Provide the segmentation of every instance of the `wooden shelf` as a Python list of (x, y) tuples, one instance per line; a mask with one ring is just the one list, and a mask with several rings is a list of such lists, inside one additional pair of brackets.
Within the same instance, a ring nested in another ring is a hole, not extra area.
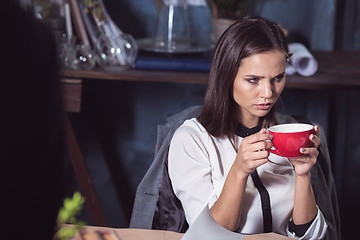
[[(344, 52), (322, 51), (313, 52), (313, 53), (318, 62), (319, 67), (317, 72), (315, 75), (308, 77), (304, 77), (296, 74), (291, 76), (286, 76), (286, 87), (290, 88), (311, 89), (326, 89), (343, 88), (347, 89), (360, 88), (360, 52)], [(155, 82), (180, 83), (187, 84), (206, 84), (208, 80), (208, 73), (190, 72), (156, 71), (145, 71), (130, 69), (114, 72), (105, 71), (96, 67), (95, 69), (88, 71), (62, 70), (61, 74), (62, 78), (73, 79), (71, 78), (87, 80), (88, 79), (109, 80), (132, 81)]]
[(67, 78), (93, 79), (106, 80), (112, 80), (133, 81), (156, 82), (182, 83), (187, 84), (206, 84), (208, 80), (208, 73), (184, 72), (156, 71), (144, 71), (131, 69), (115, 72), (104, 71), (104, 70), (97, 68), (89, 71), (62, 70), (62, 77)]

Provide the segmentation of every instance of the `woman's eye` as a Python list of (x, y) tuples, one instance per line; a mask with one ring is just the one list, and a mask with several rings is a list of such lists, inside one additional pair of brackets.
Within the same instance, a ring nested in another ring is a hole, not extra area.
[(250, 78), (252, 79), (248, 79), (246, 80), (250, 83), (253, 83), (254, 84), (258, 82), (260, 80), (257, 78)]
[(277, 82), (281, 82), (284, 77), (284, 75), (280, 75), (273, 78), (273, 80)]

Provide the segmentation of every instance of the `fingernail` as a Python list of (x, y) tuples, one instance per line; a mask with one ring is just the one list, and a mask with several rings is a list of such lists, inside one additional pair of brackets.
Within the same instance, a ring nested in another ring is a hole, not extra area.
[(272, 139), (273, 139), (273, 135), (271, 134), (268, 136)]
[(307, 150), (305, 148), (301, 148), (300, 151), (301, 152), (303, 153)]

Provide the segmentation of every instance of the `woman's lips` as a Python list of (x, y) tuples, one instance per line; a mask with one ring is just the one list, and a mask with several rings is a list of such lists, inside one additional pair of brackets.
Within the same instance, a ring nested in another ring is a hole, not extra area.
[(271, 108), (272, 104), (270, 103), (265, 103), (261, 104), (256, 104), (256, 107), (260, 110), (269, 110)]

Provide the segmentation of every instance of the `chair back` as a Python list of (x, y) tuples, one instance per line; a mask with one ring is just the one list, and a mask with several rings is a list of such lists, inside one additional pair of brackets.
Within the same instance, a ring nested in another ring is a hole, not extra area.
[(175, 195), (171, 185), (171, 182), (168, 173), (167, 167), (168, 151), (171, 139), (176, 130), (182, 125), (185, 120), (199, 116), (202, 106), (192, 106), (168, 118), (165, 124), (159, 125), (158, 126), (156, 149), (154, 159), (148, 170), (137, 188), (130, 224), (130, 228), (169, 230), (179, 232), (185, 232), (188, 227), (185, 217), (184, 211), (180, 202)]

